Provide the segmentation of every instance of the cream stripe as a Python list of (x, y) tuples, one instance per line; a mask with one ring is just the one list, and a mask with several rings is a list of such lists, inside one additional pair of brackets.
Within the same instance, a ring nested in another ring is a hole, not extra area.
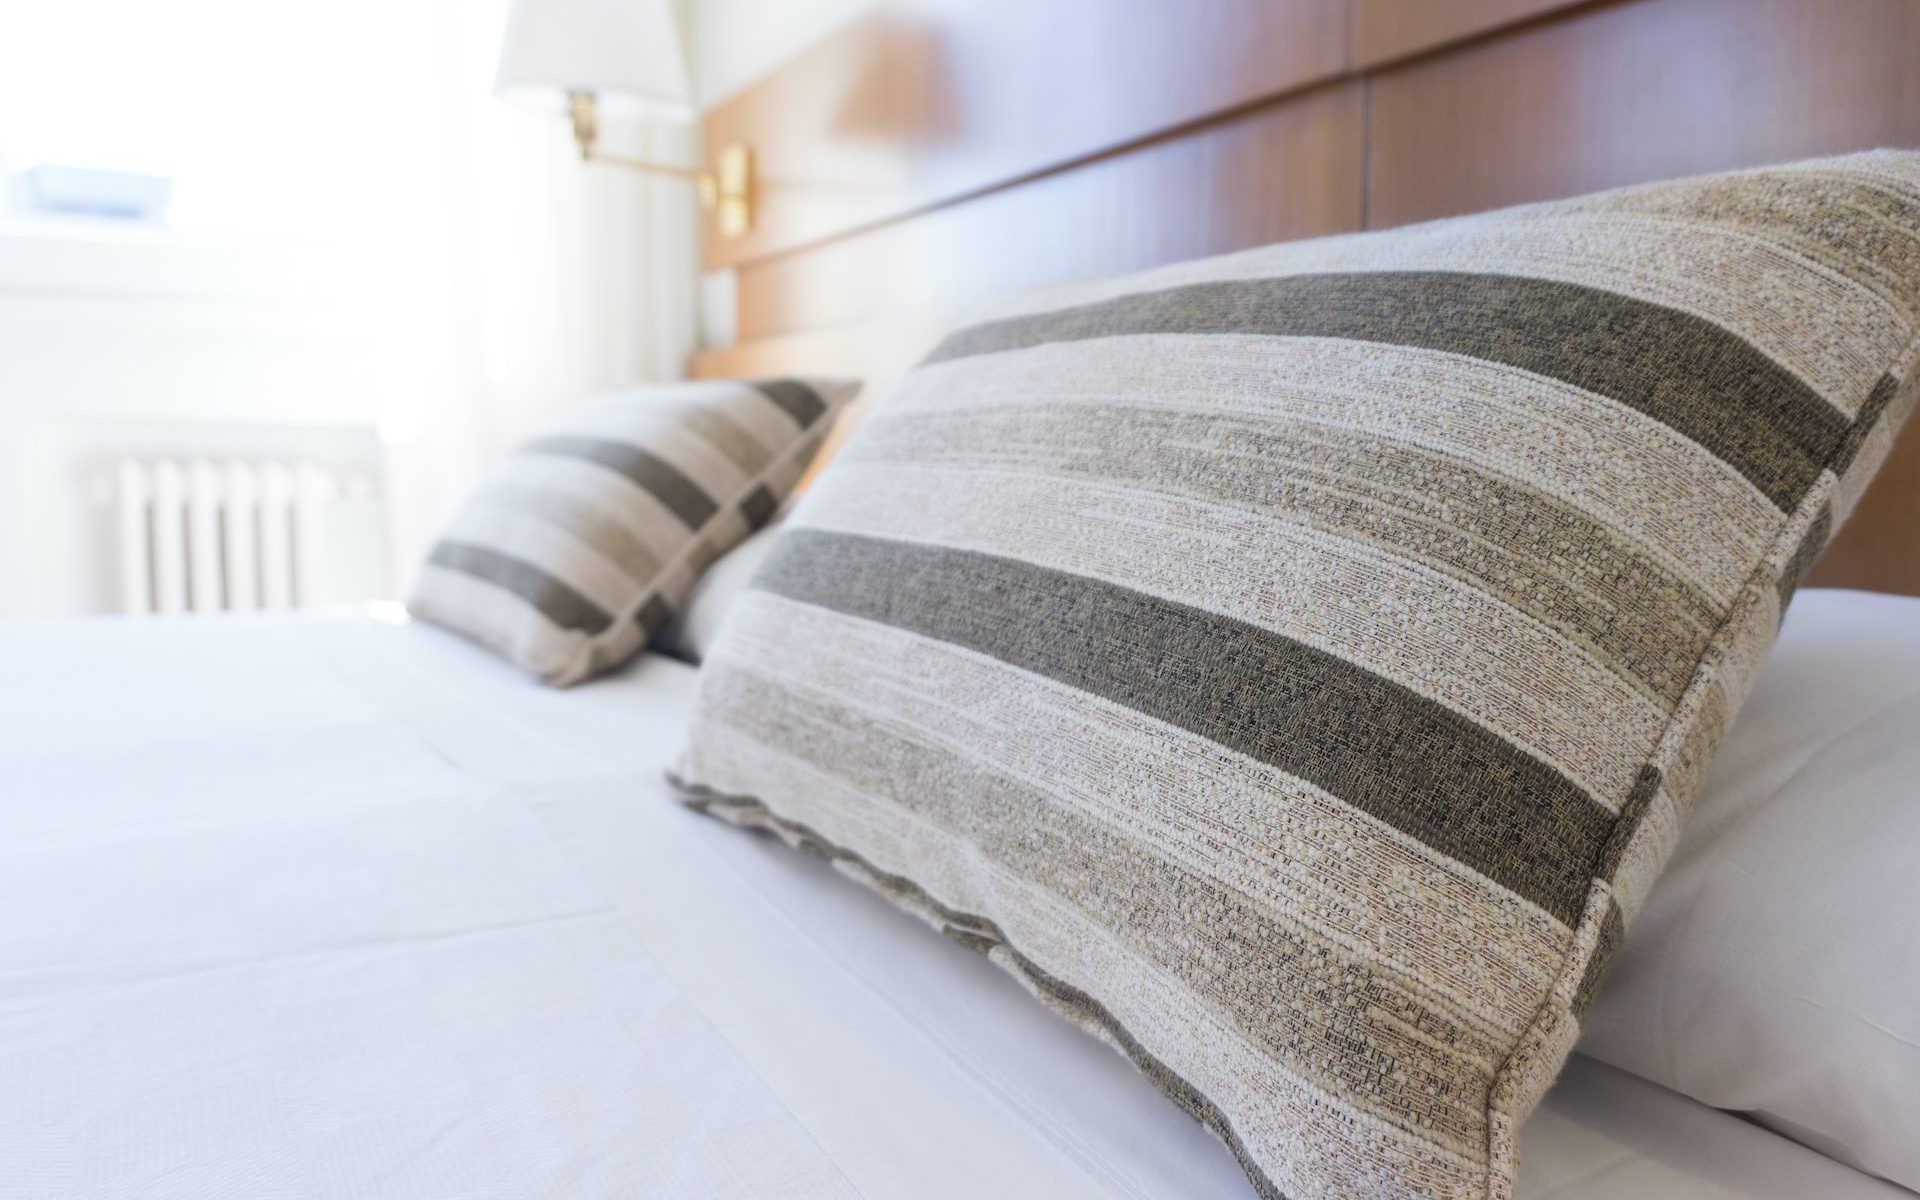
[[(1584, 512), (1672, 574), (1726, 605), (1744, 582), (1748, 565), (1776, 533), (1782, 514), (1735, 469), (1663, 424), (1627, 406), (1524, 371), (1446, 353), (1333, 339), (1229, 335), (1146, 335), (1054, 343), (929, 365), (910, 375), (869, 425), (877, 431), (897, 414), (1040, 406), (1100, 408), (1136, 407), (1270, 419), (1273, 415), (1396, 440), (1456, 457), (1490, 473), (1525, 484)], [(1699, 550), (1683, 556), (1673, 548), (1685, 545)]]
[(986, 320), (1044, 311), (1191, 283), (1260, 278), (1289, 274), (1445, 270), (1525, 276), (1601, 288), (1693, 314), (1744, 337), (1851, 416), (1905, 336), (1904, 316), (1880, 294), (1774, 242), (1721, 226), (1654, 215), (1599, 212), (1545, 214), (1523, 209), (1438, 222), (1399, 231), (1391, 238), (1345, 235), (1267, 247), (1140, 274), (1021, 295), (983, 315)]
[(657, 560), (665, 562), (678, 551), (689, 535), (684, 524), (657, 497), (611, 470), (575, 457), (521, 451), (502, 461), (487, 482), (505, 487), (541, 491), (564, 496), (615, 521)]
[[(1242, 1122), (1242, 1134), (1268, 1171), (1286, 1171), (1299, 1154), (1326, 1158), (1299, 1177), (1323, 1182), (1329, 1168), (1337, 1179), (1365, 1157), (1327, 1146), (1327, 1138), (1350, 1145), (1357, 1136), (1372, 1148), (1390, 1147), (1392, 1158), (1421, 1177), (1457, 1180), (1478, 1170), (1479, 1144), (1465, 1137), (1448, 1146), (1431, 1127), (1416, 1135), (1380, 1115), (1380, 1092), (1369, 1093), (1278, 1060), (1225, 1022), (1184, 983), (1131, 952), (1105, 930), (1041, 887), (1019, 879), (962, 841), (797, 759), (772, 750), (751, 734), (714, 719), (706, 726), (688, 770), (706, 779), (786, 777), (796, 784), (778, 815), (801, 822), (835, 843), (854, 847), (880, 870), (908, 876), (950, 908), (988, 916), (1001, 926), (1017, 949), (1052, 974), (1092, 990), (1123, 1027), (1168, 1066)], [(1455, 1099), (1458, 1124), (1484, 1120), (1484, 1097)]]
[(509, 486), (490, 481), (475, 493), (464, 512), (473, 518), (475, 528), (481, 523), (481, 514), (493, 514), (491, 519), (505, 521), (520, 518), (536, 518), (581, 541), (620, 566), (625, 574), (636, 579), (646, 579), (659, 572), (661, 560), (619, 520), (601, 511), (597, 505), (549, 491)]
[[(1339, 944), (1431, 984), (1455, 1017), (1512, 1038), (1525, 1025), (1564, 954), (1568, 930), (1548, 913), (1436, 850), (1296, 777), (1121, 706), (979, 655), (898, 629), (799, 604), (769, 593), (748, 590), (730, 615), (729, 635), (715, 651), (717, 662), (820, 691), (849, 708), (908, 725), (963, 757), (994, 766), (1088, 815), (1139, 835), (1143, 845), (1180, 849), (1179, 862), (1235, 887), (1278, 914), (1312, 910)], [(1168, 763), (1193, 776), (1193, 786), (1175, 790), (1165, 786)], [(942, 679), (939, 696), (927, 695), (926, 678)]]
[(573, 663), (588, 638), (583, 632), (558, 627), (518, 595), (469, 574), (426, 563), (421, 569), (419, 581), (407, 605), (412, 616), (454, 629), (490, 647), (541, 677), (553, 676)]
[[(1567, 638), (1478, 589), (1368, 545), (1229, 507), (1094, 483), (993, 472), (846, 462), (794, 514), (790, 524), (979, 551), (1104, 580), (1257, 625), (1350, 661), (1468, 716), (1560, 770), (1610, 810), (1619, 808), (1669, 711)], [(1260, 546), (1261, 572), (1246, 570), (1248, 546)], [(886, 505), (871, 504), (873, 494), (893, 497)], [(970, 497), (964, 506), (945, 501), (956, 494)]]
[(750, 483), (754, 475), (744, 471), (709, 441), (679, 421), (670, 428), (660, 430), (634, 443), (675, 467), (702, 491), (717, 506), (724, 507), (738, 497)]
[(693, 404), (677, 406), (676, 414), (686, 427), (723, 454), (743, 473), (754, 473), (762, 470), (775, 452), (764, 440), (766, 431), (762, 425), (749, 426), (738, 421), (729, 412)]
[[(717, 504), (724, 504), (741, 489), (749, 474), (717, 446), (689, 428), (678, 406), (637, 403), (609, 408), (588, 408), (567, 413), (543, 432), (543, 436), (580, 436), (638, 447), (668, 462)], [(775, 409), (762, 424), (762, 428), (776, 417), (788, 428), (794, 423)], [(771, 408), (764, 398), (753, 392), (750, 402)], [(731, 417), (738, 411), (735, 405), (716, 410)], [(749, 397), (741, 397), (740, 406), (749, 402)], [(710, 401), (706, 411), (715, 411)]]
[(1671, 856), (1678, 843), (1682, 818), (1671, 790), (1664, 783), (1656, 792), (1631, 840), (1614, 877), (1613, 889), (1626, 921), (1630, 925), (1650, 891), (1659, 873)]
[(496, 510), (470, 508), (459, 515), (444, 535), (447, 541), (470, 543), (522, 560), (581, 594), (614, 618), (630, 605), (632, 598), (652, 581), (634, 578), (623, 567), (567, 531), (536, 517)]

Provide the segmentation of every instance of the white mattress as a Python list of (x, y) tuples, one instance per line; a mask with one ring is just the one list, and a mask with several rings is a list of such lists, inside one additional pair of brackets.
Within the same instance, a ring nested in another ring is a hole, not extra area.
[[(1238, 1197), (1251, 1192), (1228, 1154), (1111, 1051), (1045, 1011), (983, 959), (904, 917), (814, 860), (679, 808), (660, 782), (692, 690), (692, 669), (651, 657), (616, 678), (564, 693), (545, 691), (451, 635), (362, 616), (77, 622), (0, 629), (0, 1197), (784, 1197)], [(1523, 1197), (1907, 1197), (1749, 1123), (1579, 1059), (1523, 1134)]]

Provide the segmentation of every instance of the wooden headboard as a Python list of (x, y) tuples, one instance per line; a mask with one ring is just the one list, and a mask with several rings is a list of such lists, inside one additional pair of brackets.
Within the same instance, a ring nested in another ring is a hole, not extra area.
[[(703, 231), (704, 267), (735, 272), (737, 344), (696, 354), (691, 369), (702, 376), (818, 371), (859, 375), (877, 395), (931, 346), (956, 308), (1023, 286), (1124, 271), (1287, 239), (1392, 225), (1649, 180), (1885, 145), (1920, 147), (1920, 0), (891, 0), (706, 114), (705, 145), (749, 144), (758, 170), (756, 228), (734, 241)], [(1920, 429), (1911, 429), (1808, 582), (1920, 594)]]

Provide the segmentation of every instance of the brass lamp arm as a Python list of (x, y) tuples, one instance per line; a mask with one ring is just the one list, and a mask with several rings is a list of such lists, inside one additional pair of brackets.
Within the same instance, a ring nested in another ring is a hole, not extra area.
[(712, 172), (702, 169), (681, 167), (639, 159), (590, 151), (582, 155), (584, 161), (620, 166), (641, 171), (684, 179), (699, 183), (712, 179)]
[(604, 154), (586, 147), (581, 155), (583, 161), (609, 165), (691, 181), (697, 186), (701, 207), (710, 209), (715, 206), (718, 194), (717, 181), (713, 172), (705, 169), (679, 167), (635, 158)]
[(599, 153), (595, 148), (598, 130), (596, 101), (591, 92), (568, 92), (568, 109), (574, 134), (583, 161), (612, 165), (695, 182), (702, 207), (717, 212), (718, 227), (723, 237), (738, 237), (752, 226), (752, 159), (745, 146), (728, 146), (721, 151), (718, 172), (699, 168), (686, 168), (634, 158)]

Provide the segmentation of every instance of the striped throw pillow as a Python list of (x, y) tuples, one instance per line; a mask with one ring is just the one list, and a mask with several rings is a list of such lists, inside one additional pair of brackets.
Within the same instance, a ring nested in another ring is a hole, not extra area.
[(1633, 189), (1393, 231), (1285, 245), (1022, 298), (949, 336), (862, 428), (798, 507), (705, 661), (696, 721), (676, 776), (690, 803), (814, 850), (1006, 968), (1042, 999), (1116, 1046), (1231, 1147), (1263, 1196), (1510, 1196), (1517, 1126), (1557, 1074), (1607, 962), (1664, 858), (1801, 574), (1857, 499), (1915, 398), (1920, 342), (1920, 154), (1880, 153)]
[(573, 684), (628, 659), (668, 622), (706, 565), (769, 519), (802, 475), (831, 427), (833, 415), (858, 388), (840, 380), (693, 381), (627, 389), (569, 413), (507, 458), (462, 509), (428, 558), (408, 608), (416, 616), (473, 637), (554, 686)]

